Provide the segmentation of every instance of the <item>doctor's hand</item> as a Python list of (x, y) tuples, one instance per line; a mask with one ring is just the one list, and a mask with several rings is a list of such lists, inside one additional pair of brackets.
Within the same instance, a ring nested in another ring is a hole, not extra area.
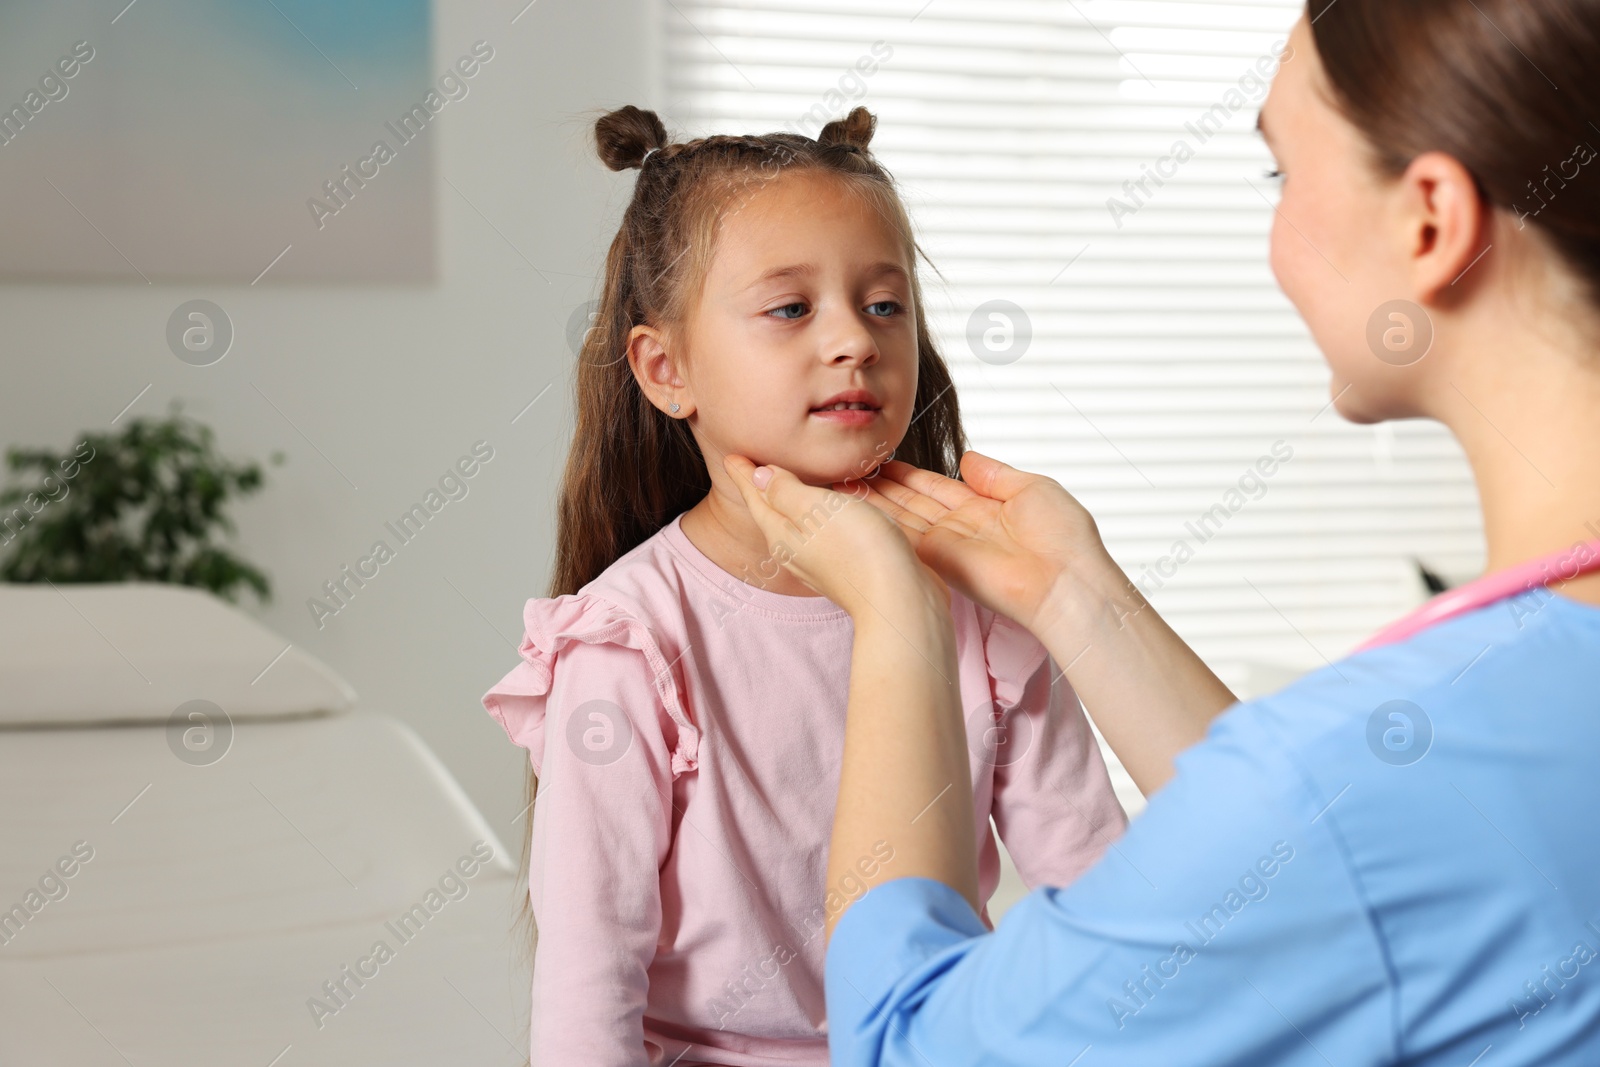
[(1093, 518), (1075, 498), (1051, 478), (1023, 472), (971, 450), (961, 460), (962, 482), (900, 462), (888, 462), (871, 480), (834, 484), (848, 492), (867, 486), (866, 500), (902, 526), (921, 560), (969, 598), (1039, 633), (1065, 596), (1066, 579), (1094, 578), (1097, 585), (1124, 586), (1127, 581), (1105, 548)]
[(865, 613), (892, 613), (895, 607), (929, 604), (949, 615), (950, 591), (939, 576), (918, 560), (905, 531), (877, 509), (846, 493), (805, 484), (792, 473), (776, 466), (765, 467), (771, 478), (762, 488), (752, 479), (758, 467), (744, 456), (728, 455), (723, 465), (738, 487), (746, 505), (765, 536), (773, 560), (859, 620)]

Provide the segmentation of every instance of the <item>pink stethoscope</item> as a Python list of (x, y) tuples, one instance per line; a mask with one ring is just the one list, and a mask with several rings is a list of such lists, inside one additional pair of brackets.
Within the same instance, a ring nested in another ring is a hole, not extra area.
[(1486, 576), (1437, 596), (1420, 608), (1382, 630), (1355, 651), (1362, 652), (1400, 642), (1440, 623), (1557, 581), (1568, 581), (1600, 570), (1600, 539), (1582, 543)]

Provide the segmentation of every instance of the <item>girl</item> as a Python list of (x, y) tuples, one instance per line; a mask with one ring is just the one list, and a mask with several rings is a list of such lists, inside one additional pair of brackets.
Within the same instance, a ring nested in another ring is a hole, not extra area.
[[(893, 832), (846, 860), (847, 873), (825, 884), (850, 673), (853, 626), (849, 614), (783, 569), (788, 547), (772, 553), (722, 464), (730, 452), (780, 464), (813, 486), (870, 474), (892, 455), (952, 476), (965, 442), (950, 376), (928, 333), (915, 272), (912, 230), (890, 177), (868, 151), (875, 119), (861, 107), (811, 139), (799, 135), (719, 136), (673, 145), (655, 114), (627, 106), (596, 123), (599, 156), (611, 168), (641, 171), (608, 259), (597, 324), (584, 340), (577, 377), (577, 422), (559, 504), (558, 558), (549, 598), (527, 602), (522, 659), (482, 700), (532, 762), (529, 900), (538, 935), (532, 986), (531, 1061), (534, 1065), (826, 1064), (822, 930), (872, 878), (895, 867)], [(965, 772), (903, 812), (906, 825), (944, 819), (951, 790), (971, 791), (983, 901), (1000, 876), (991, 816), (1028, 885), (1070, 883), (1126, 825), (1085, 717), (1041, 644), (1019, 626), (955, 594), (951, 607), (959, 651), (953, 673), (928, 662), (967, 714)], [(821, 506), (801, 526), (808, 537), (838, 509)]]

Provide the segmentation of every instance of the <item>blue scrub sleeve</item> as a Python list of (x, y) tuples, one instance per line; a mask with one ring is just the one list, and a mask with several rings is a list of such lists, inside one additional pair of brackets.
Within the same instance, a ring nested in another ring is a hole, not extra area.
[(1069, 888), (1039, 888), (1014, 907), (991, 934), (956, 891), (936, 881), (907, 877), (876, 886), (843, 916), (827, 953), (826, 988), (832, 1062), (837, 1067), (959, 1067), (1002, 1064), (1047, 1067), (1183, 1064), (1359, 1065), (1389, 1063), (1397, 1058), (1395, 987), (1379, 930), (1367, 910), (1330, 811), (1339, 797), (1323, 795), (1281, 742), (1269, 715), (1247, 703), (1218, 718), (1206, 740), (1179, 757), (1177, 775), (1095, 866)]

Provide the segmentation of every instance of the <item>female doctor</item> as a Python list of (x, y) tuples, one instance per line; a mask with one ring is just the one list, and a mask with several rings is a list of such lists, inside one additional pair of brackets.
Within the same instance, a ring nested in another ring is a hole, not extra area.
[[(869, 507), (736, 456), (727, 461), (777, 557), (855, 619), (849, 715), (828, 885), (846, 884), (877, 841), (892, 842), (896, 861), (831, 927), (826, 976), (832, 1058), (837, 1067), (979, 1065), (1561, 1065), (1600, 1064), (1600, 573), (1600, 91), (1600, 0), (1313, 0), (1262, 113), (1261, 127), (1287, 178), (1271, 245), (1273, 270), (1331, 363), (1334, 404), (1352, 422), (1429, 416), (1449, 426), (1473, 465), (1485, 518), (1489, 574), (1382, 633), (1354, 655), (1267, 698), (1239, 705), (1112, 563), (1088, 514), (1057, 484), (969, 452), (960, 483), (893, 463), (870, 481)], [(1032, 892), (991, 933), (977, 917), (973, 819), (959, 695), (941, 680), (956, 673), (948, 586), (1029, 626), (1046, 645), (1151, 803), (1077, 884)], [(1394, 303), (1433, 344), (1408, 356), (1367, 342), (1374, 311)], [(806, 515), (843, 504), (819, 529)]]

